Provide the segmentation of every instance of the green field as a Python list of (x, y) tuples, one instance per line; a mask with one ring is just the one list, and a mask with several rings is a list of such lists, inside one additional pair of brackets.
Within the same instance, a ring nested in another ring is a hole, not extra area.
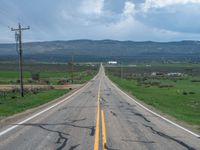
[[(31, 80), (31, 72), (27, 71), (24, 71), (24, 83), (27, 84), (47, 84), (45, 83), (46, 81), (50, 82), (48, 84), (59, 84), (59, 81), (62, 80), (71, 80), (71, 73), (61, 72), (63, 71), (59, 72), (45, 71), (40, 73), (40, 82), (34, 81)], [(19, 75), (18, 71), (0, 71), (0, 84), (18, 84), (18, 81)], [(92, 78), (96, 73), (96, 71), (91, 71), (90, 73), (84, 72), (74, 72), (73, 75), (73, 83), (76, 84), (80, 84), (84, 83)]]
[(25, 97), (22, 98), (20, 97), (18, 92), (7, 92), (5, 96), (3, 95), (0, 96), (0, 117), (3, 117), (12, 115), (16, 113), (18, 113), (31, 108), (36, 107), (43, 104), (53, 100), (63, 95), (69, 91), (70, 90), (57, 90), (53, 89), (51, 90), (39, 91), (38, 93), (34, 93), (30, 92), (25, 94)]
[[(188, 75), (186, 75), (179, 77), (171, 77), (163, 75), (161, 76), (152, 77), (143, 66), (144, 69), (138, 68), (137, 71), (134, 69), (128, 69), (124, 72), (123, 79), (121, 79), (119, 74), (117, 74), (117, 71), (120, 72), (118, 68), (107, 68), (107, 73), (112, 81), (114, 82), (126, 91), (130, 93), (140, 100), (160, 110), (165, 113), (175, 117), (180, 120), (184, 121), (191, 124), (200, 125), (200, 76), (196, 73), (200, 70), (197, 70), (194, 75), (192, 72)], [(171, 71), (169, 66), (163, 67), (162, 65), (162, 70)], [(176, 70), (181, 70), (183, 66), (175, 66)], [(158, 68), (151, 67), (150, 71), (154, 71)], [(198, 67), (194, 69), (199, 69)], [(173, 69), (172, 67), (173, 71), (176, 71)]]
[[(24, 83), (27, 84), (60, 84), (60, 81), (65, 81), (71, 84), (72, 80), (72, 75), (71, 66), (66, 64), (27, 64), (25, 65), (24, 66), (24, 73), (23, 71), (24, 79)], [(97, 73), (98, 69), (98, 65), (94, 66), (86, 65), (74, 65), (73, 75), (73, 83), (77, 84), (81, 84), (89, 80)], [(18, 79), (19, 79), (18, 65), (16, 64), (0, 64), (0, 84), (17, 84), (19, 83)], [(32, 80), (32, 74), (36, 74), (35, 73), (39, 74), (39, 80), (35, 81), (36, 80)]]
[[(55, 99), (68, 92), (70, 90), (59, 90), (48, 88), (47, 89), (43, 88), (39, 89), (39, 87), (35, 89), (25, 89), (25, 97), (23, 98), (20, 97), (19, 90), (15, 88), (8, 90), (4, 89), (4, 84), (19, 85), (19, 79), (18, 64), (6, 63), (0, 63), (0, 85), (2, 85), (0, 93), (0, 117), (9, 116), (16, 113), (21, 112), (30, 108), (36, 107), (40, 105), (48, 102)], [(73, 69), (73, 78), (72, 77), (72, 66), (68, 64), (25, 64), (23, 73), (24, 77), (24, 83), (30, 85), (34, 84), (47, 85), (55, 85), (76, 84), (80, 84), (84, 83), (88, 81), (94, 77), (98, 71), (98, 65), (74, 64)], [(33, 79), (33, 74), (38, 74), (39, 76), (38, 80)]]

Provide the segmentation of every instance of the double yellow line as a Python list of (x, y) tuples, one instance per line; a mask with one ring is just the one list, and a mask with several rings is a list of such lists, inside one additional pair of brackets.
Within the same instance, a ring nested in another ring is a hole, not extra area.
[(101, 114), (102, 124), (102, 149), (105, 150), (106, 148), (106, 130), (105, 123), (104, 114), (103, 110), (101, 110)]
[(96, 124), (95, 138), (94, 143), (94, 150), (99, 150), (99, 141), (100, 125), (99, 127), (100, 123), (100, 118), (101, 116), (102, 134), (102, 150), (106, 150), (106, 130), (105, 123), (104, 112), (102, 109), (100, 114), (100, 94), (101, 80), (100, 81), (98, 90), (98, 94), (97, 109)]

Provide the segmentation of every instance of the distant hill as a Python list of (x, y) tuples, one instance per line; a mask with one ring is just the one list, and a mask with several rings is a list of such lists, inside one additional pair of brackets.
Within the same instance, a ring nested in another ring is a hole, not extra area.
[[(60, 41), (38, 42), (26, 43), (23, 45), (24, 53), (25, 60), (39, 61), (60, 62), (65, 62), (69, 61), (72, 53), (75, 55), (75, 61), (102, 61), (113, 60), (133, 62), (156, 61), (185, 61), (190, 62), (188, 61), (199, 62), (200, 60), (200, 41), (191, 41), (169, 42), (153, 42), (149, 41), (143, 42), (125, 41), (104, 40), (74, 40), (70, 41)], [(15, 60), (17, 57), (16, 47), (15, 44), (0, 44), (0, 61), (7, 60)]]

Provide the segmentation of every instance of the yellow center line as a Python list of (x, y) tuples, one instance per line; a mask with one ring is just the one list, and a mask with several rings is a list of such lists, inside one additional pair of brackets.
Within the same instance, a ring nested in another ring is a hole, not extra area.
[(99, 150), (99, 129), (100, 115), (100, 93), (101, 79), (100, 81), (98, 90), (98, 94), (97, 109), (96, 124), (95, 136), (94, 145), (94, 150)]
[(100, 130), (99, 128), (100, 126), (99, 127), (100, 122), (100, 118), (101, 116), (102, 130), (102, 150), (106, 150), (106, 128), (105, 123), (104, 112), (103, 110), (99, 110), (101, 109), (100, 106), (100, 94), (101, 80), (100, 81), (98, 90), (98, 94), (97, 109), (96, 124), (95, 136), (94, 145), (94, 150), (99, 150), (99, 138), (100, 132), (99, 134)]
[(94, 150), (98, 150), (99, 148), (99, 124), (100, 114), (99, 105), (99, 101), (98, 104), (97, 111), (96, 124), (95, 136), (95, 140), (94, 143), (95, 141), (94, 146)]
[(106, 150), (106, 129), (105, 125), (104, 112), (105, 111), (101, 110), (102, 124), (102, 149), (105, 150)]

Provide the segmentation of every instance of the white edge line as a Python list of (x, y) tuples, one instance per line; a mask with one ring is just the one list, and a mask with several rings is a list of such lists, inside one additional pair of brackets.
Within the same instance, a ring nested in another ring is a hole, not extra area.
[[(9, 128), (4, 130), (5, 131), (0, 132), (0, 137), (5, 134), (14, 129), (20, 125), (38, 116), (44, 113), (60, 104), (69, 99), (82, 90), (87, 86), (89, 85), (89, 81), (87, 84), (78, 90), (67, 97), (59, 102), (49, 107), (44, 110), (43, 110), (28, 118), (24, 120)], [(98, 76), (96, 76), (91, 80), (93, 80)], [(71, 101), (72, 100), (68, 101), (67, 102), (67, 103)]]
[(143, 105), (131, 97), (126, 93), (123, 91), (117, 86), (109, 79), (109, 80), (113, 86), (117, 88), (118, 90), (129, 98), (141, 107), (154, 115), (168, 122), (169, 123), (170, 123), (179, 128), (189, 133), (198, 138), (200, 138), (200, 135), (197, 134), (179, 125), (164, 117), (154, 112)]

